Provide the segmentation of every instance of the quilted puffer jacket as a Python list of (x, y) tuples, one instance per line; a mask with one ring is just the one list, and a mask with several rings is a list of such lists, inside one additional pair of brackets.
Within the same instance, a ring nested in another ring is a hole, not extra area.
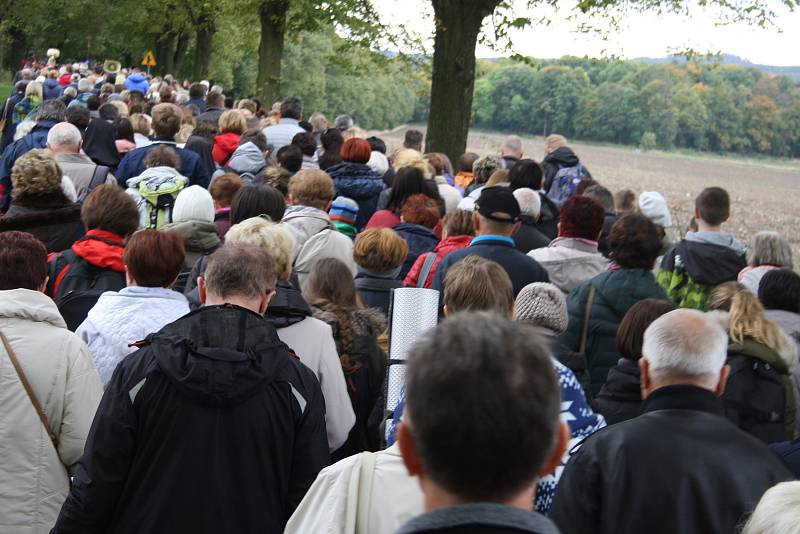
[(333, 180), (337, 195), (344, 196), (354, 199), (359, 204), (359, 210), (356, 222), (356, 227), (361, 230), (376, 210), (379, 195), (385, 187), (382, 177), (365, 164), (361, 164), (349, 162), (345, 162), (329, 168), (327, 171)]

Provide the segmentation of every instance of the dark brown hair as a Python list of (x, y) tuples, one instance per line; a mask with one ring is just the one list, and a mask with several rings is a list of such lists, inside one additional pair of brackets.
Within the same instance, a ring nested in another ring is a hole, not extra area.
[(661, 249), (662, 234), (658, 227), (646, 216), (639, 214), (630, 214), (621, 218), (613, 225), (608, 238), (611, 259), (624, 268), (652, 269)]
[(147, 229), (135, 233), (126, 244), (124, 258), (126, 269), (137, 285), (144, 287), (169, 287), (175, 280), (183, 267), (185, 256), (184, 241), (180, 234), (175, 232)]
[(139, 226), (139, 213), (136, 203), (133, 198), (115, 184), (103, 184), (92, 191), (83, 203), (81, 210), (81, 219), (87, 231), (96, 229), (112, 232), (122, 237), (126, 237), (136, 231)]
[(446, 214), (443, 221), (444, 234), (448, 237), (463, 235), (474, 236), (475, 233), (472, 216), (472, 212), (464, 210), (459, 210), (457, 209)]
[(730, 214), (730, 199), (729, 195), (725, 189), (718, 187), (710, 187), (703, 190), (696, 199), (695, 206), (699, 213), (701, 219), (710, 225), (715, 226), (722, 224), (727, 220)]
[(144, 164), (145, 168), (160, 167), (170, 167), (177, 170), (181, 165), (181, 161), (176, 151), (166, 145), (160, 144), (150, 150), (144, 159)]
[(209, 191), (213, 199), (220, 208), (230, 207), (234, 197), (239, 190), (243, 187), (244, 183), (241, 177), (235, 173), (226, 173), (213, 180), (209, 188)]
[(30, 233), (17, 231), (0, 232), (0, 290), (24, 289), (37, 290), (41, 287), (47, 277), (47, 251), (43, 243)]
[(651, 323), (663, 315), (676, 309), (675, 305), (667, 300), (648, 298), (636, 303), (630, 308), (621, 321), (616, 334), (616, 343), (620, 357), (632, 360), (641, 359), (644, 333)]

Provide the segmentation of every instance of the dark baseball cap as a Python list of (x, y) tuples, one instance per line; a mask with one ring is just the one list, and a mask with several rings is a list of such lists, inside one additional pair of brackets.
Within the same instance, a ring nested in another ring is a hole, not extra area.
[(509, 188), (501, 186), (493, 186), (484, 188), (475, 204), (475, 209), (479, 214), (488, 219), (502, 223), (514, 223), (519, 219), (520, 213), (520, 208), (518, 203), (512, 192)]

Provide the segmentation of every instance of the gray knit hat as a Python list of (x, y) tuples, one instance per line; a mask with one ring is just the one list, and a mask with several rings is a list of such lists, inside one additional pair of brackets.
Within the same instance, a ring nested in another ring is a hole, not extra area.
[(537, 282), (525, 286), (519, 293), (516, 299), (514, 319), (521, 322), (550, 329), (559, 334), (567, 330), (568, 318), (566, 300), (562, 292), (554, 284)]

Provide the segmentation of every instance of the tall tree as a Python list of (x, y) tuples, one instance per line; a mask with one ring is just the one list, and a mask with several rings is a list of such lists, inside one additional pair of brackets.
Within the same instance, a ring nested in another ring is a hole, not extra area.
[(287, 17), (289, 6), (289, 0), (264, 0), (260, 7), (260, 16), (261, 32), (259, 48), (258, 76), (257, 81), (257, 94), (267, 106), (276, 101), (279, 97), (281, 74), (281, 63), (283, 58)]

